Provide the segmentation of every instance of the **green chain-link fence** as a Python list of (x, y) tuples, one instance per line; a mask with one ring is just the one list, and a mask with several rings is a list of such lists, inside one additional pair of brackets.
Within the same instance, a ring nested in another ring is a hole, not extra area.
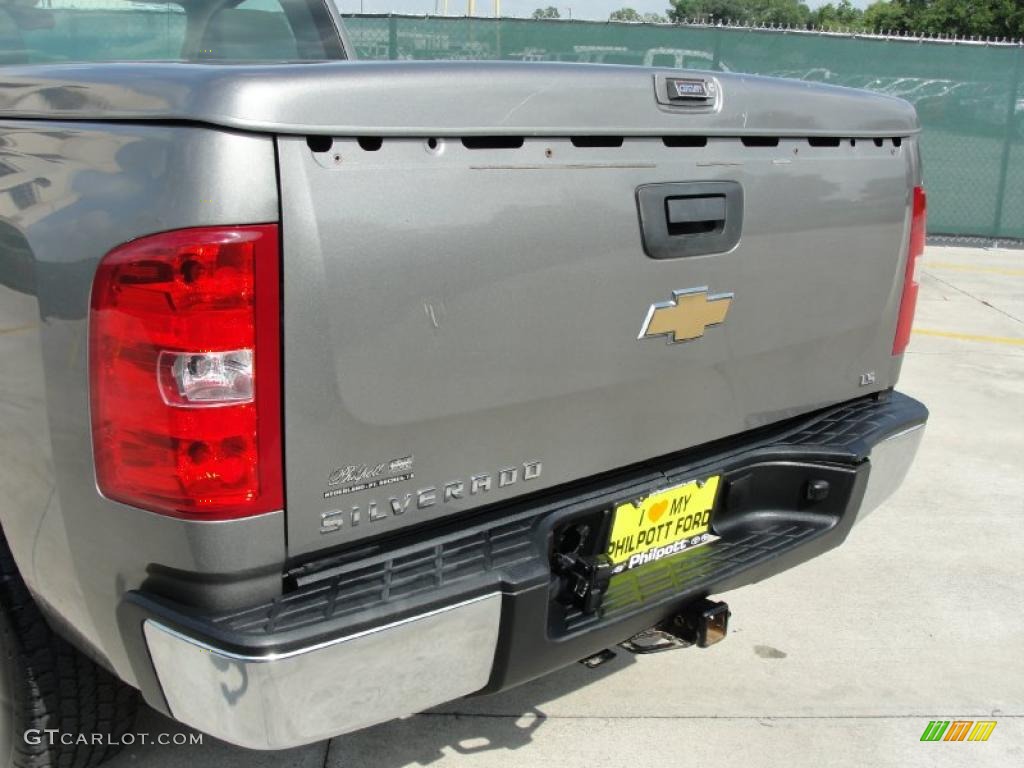
[(929, 228), (932, 233), (1000, 238), (1024, 238), (1024, 46), (936, 42), (721, 27), (437, 17), (362, 16), (345, 19), (360, 59), (499, 59), (525, 61), (561, 61), (649, 65), (757, 73), (864, 88), (903, 97), (916, 105), (924, 128), (922, 147), (929, 198)]

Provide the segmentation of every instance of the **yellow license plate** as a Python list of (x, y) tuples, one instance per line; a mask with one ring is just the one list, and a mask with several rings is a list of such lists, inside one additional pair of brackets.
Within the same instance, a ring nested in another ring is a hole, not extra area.
[(657, 492), (638, 502), (627, 502), (617, 506), (614, 513), (608, 553), (615, 566), (613, 572), (618, 573), (668, 557), (679, 554), (717, 539), (711, 532), (711, 519), (719, 485), (719, 475), (700, 481), (695, 481)]

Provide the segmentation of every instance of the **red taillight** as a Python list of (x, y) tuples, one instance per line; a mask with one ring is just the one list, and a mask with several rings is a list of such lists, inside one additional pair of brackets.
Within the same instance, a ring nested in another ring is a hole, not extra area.
[(161, 513), (203, 519), (238, 518), (283, 508), (281, 452), (279, 258), (277, 225), (183, 229), (142, 238), (113, 250), (101, 260), (93, 285), (90, 320), (90, 371), (94, 457), (98, 487), (108, 498)]
[(915, 187), (913, 191), (912, 210), (907, 262), (896, 332), (893, 347), (893, 355), (902, 355), (909, 344), (919, 289), (917, 274), (918, 262), (924, 251), (926, 227), (926, 195), (923, 187)]

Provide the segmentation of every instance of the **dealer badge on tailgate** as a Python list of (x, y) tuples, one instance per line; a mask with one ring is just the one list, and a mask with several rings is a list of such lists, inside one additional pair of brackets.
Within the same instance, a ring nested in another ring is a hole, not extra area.
[(679, 554), (717, 539), (711, 532), (711, 520), (720, 478), (715, 476), (702, 481), (695, 481), (657, 492), (638, 502), (627, 502), (617, 506), (614, 513), (608, 553), (614, 565), (613, 573), (618, 573), (671, 556)]

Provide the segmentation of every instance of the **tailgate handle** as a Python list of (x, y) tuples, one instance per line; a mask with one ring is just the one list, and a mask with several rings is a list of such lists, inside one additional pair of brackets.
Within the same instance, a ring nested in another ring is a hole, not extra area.
[(644, 250), (650, 258), (665, 259), (725, 252), (733, 249), (739, 241), (742, 228), (743, 210), (743, 194), (740, 184), (731, 182), (687, 182), (644, 185), (637, 189), (637, 199)]
[(726, 215), (726, 199), (724, 195), (709, 195), (705, 196), (681, 197), (670, 197), (665, 200), (666, 214), (669, 234), (674, 236), (710, 232), (724, 228)]

